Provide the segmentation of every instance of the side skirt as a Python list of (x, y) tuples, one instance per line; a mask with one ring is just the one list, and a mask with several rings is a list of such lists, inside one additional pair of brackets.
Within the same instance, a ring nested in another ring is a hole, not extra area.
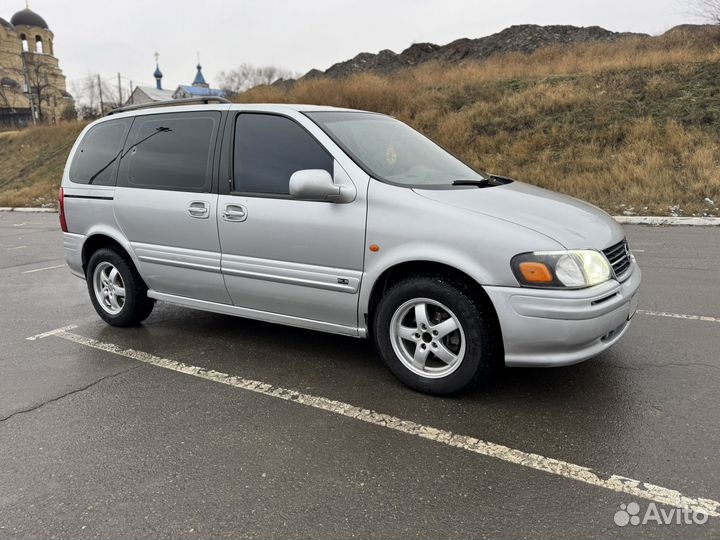
[(367, 334), (366, 329), (340, 325), (326, 322), (280, 314), (236, 306), (189, 298), (170, 294), (162, 293), (150, 289), (147, 293), (149, 297), (174, 304), (200, 310), (224, 314), (291, 326), (337, 334), (355, 337), (365, 338)]

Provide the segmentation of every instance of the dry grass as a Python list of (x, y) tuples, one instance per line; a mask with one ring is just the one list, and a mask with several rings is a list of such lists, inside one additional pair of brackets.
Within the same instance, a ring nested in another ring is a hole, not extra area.
[[(707, 198), (720, 205), (720, 27), (700, 31), (676, 32), (656, 39), (632, 38), (613, 43), (591, 43), (568, 47), (548, 47), (530, 55), (512, 54), (452, 67), (428, 64), (387, 77), (365, 74), (342, 80), (304, 80), (290, 88), (258, 87), (240, 96), (243, 102), (285, 102), (325, 104), (386, 112), (406, 121), (481, 169), (508, 175), (587, 200), (613, 212), (648, 214), (720, 215)], [(41, 127), (0, 136), (0, 206), (53, 204), (66, 156), (83, 124), (67, 124), (50, 127)]]
[(429, 63), (388, 77), (365, 74), (342, 80), (303, 80), (290, 88), (258, 87), (240, 96), (239, 101), (324, 104), (385, 112), (402, 119), (483, 170), (505, 174), (587, 200), (616, 213), (719, 215), (717, 208), (704, 200), (708, 198), (720, 207), (720, 89), (720, 28), (680, 32), (653, 39), (631, 38), (613, 43), (589, 43), (570, 47), (548, 47), (530, 55), (510, 54), (453, 67)]
[(4, 133), (0, 138), (0, 206), (54, 206), (66, 159), (75, 139), (85, 124), (73, 122), (50, 126), (39, 126), (20, 131)]

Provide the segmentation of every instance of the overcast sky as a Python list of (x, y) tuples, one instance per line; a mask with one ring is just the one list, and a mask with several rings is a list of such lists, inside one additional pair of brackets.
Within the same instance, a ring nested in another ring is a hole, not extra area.
[[(693, 19), (684, 0), (364, 0), (241, 0), (231, 1), (209, 0), (30, 0), (30, 8), (45, 18), (55, 35), (55, 53), (69, 81), (97, 71), (108, 79), (121, 72), (128, 87), (130, 78), (136, 83), (153, 84), (154, 52), (158, 51), (166, 89), (192, 81), (198, 51), (207, 81), (216, 84), (218, 72), (246, 62), (257, 65), (274, 64), (302, 74), (312, 68), (325, 69), (336, 62), (348, 59), (363, 51), (375, 52), (388, 48), (398, 52), (415, 42), (446, 43), (461, 37), (481, 37), (515, 24), (570, 24), (582, 26), (598, 25), (616, 31), (633, 31), (659, 34), (673, 26)], [(24, 8), (24, 0), (0, 0), (0, 17), (9, 20), (13, 13)]]

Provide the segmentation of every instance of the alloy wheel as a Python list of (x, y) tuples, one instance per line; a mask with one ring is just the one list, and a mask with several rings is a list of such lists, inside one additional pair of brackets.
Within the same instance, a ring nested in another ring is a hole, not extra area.
[(117, 268), (106, 260), (98, 264), (95, 268), (93, 276), (93, 286), (95, 295), (98, 302), (106, 312), (112, 315), (118, 314), (123, 308), (125, 304), (126, 294), (125, 286), (121, 275)]
[(466, 349), (466, 340), (463, 328), (455, 314), (444, 304), (428, 298), (418, 298), (407, 301), (397, 308), (390, 322), (390, 334), (392, 346), (399, 359), (409, 370), (423, 377), (432, 378), (440, 378), (449, 375), (461, 365)]

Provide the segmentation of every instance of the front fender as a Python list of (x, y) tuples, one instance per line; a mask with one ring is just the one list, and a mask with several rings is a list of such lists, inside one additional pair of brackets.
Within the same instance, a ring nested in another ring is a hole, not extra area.
[[(385, 271), (400, 264), (414, 261), (440, 263), (465, 274), (482, 286), (519, 286), (510, 266), (511, 257), (527, 251), (563, 249), (558, 242), (536, 231), (508, 221), (446, 204), (420, 195), (408, 188), (371, 180), (368, 192), (368, 206), (364, 268), (358, 302), (358, 319), (361, 325), (368, 310), (373, 287)], [(380, 248), (373, 251), (368, 248), (374, 244)]]
[(369, 304), (373, 289), (378, 280), (386, 271), (405, 263), (436, 263), (450, 267), (469, 276), (479, 284), (492, 283), (491, 275), (488, 269), (482, 264), (480, 259), (472, 257), (467, 253), (448, 245), (436, 244), (431, 244), (414, 241), (400, 245), (388, 250), (381, 249), (377, 252), (368, 254), (359, 293), (358, 320), (363, 321), (363, 316), (369, 312)]

